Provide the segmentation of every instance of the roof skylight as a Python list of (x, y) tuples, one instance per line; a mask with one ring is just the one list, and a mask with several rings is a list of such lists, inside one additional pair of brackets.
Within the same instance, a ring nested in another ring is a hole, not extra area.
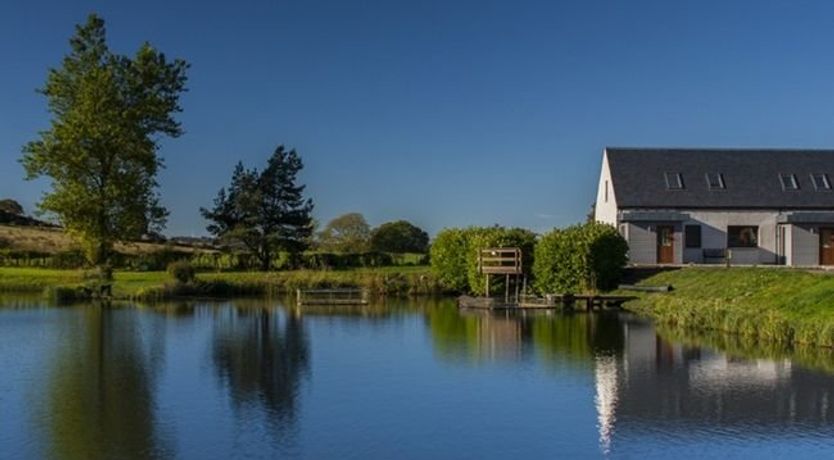
[(827, 174), (825, 173), (813, 173), (809, 176), (811, 176), (812, 182), (816, 190), (821, 191), (827, 190), (831, 190), (831, 183)]
[(725, 189), (726, 187), (722, 173), (706, 173), (706, 181), (709, 189), (712, 190), (721, 189)]
[(681, 190), (684, 188), (684, 184), (681, 173), (665, 172), (665, 178), (667, 189), (672, 190)]
[(799, 184), (795, 174), (783, 174), (785, 173), (779, 175), (780, 180), (783, 190), (788, 191), (799, 190)]

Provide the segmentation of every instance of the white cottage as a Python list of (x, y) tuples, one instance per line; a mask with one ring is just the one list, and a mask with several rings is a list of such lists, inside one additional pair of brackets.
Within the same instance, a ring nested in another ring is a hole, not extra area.
[(834, 176), (834, 150), (605, 148), (595, 207), (595, 220), (616, 226), (629, 244), (629, 259), (632, 264), (724, 263), (729, 256), (733, 264), (783, 264), (795, 266), (834, 265), (834, 192), (831, 181)]

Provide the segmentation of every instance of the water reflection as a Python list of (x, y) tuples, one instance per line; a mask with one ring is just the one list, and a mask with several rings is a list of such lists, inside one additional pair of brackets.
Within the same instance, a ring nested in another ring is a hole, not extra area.
[(460, 311), (450, 302), (442, 302), (431, 305), (424, 309), (427, 324), (430, 329), (436, 350), (443, 359), (467, 359), (476, 361), (511, 360), (522, 360), (534, 355), (542, 357), (545, 363), (572, 361), (579, 364), (589, 365), (595, 355), (615, 355), (623, 352), (623, 332), (617, 315), (592, 315), (582, 314), (566, 315), (550, 312), (530, 312), (522, 313), (502, 312), (498, 313), (480, 310)]
[(298, 411), (298, 397), (302, 378), (307, 374), (309, 366), (309, 351), (308, 338), (301, 319), (280, 309), (243, 307), (239, 308), (225, 308), (216, 312), (212, 342), (212, 357), (217, 377), (222, 385), (227, 388), (238, 416), (245, 418), (251, 417), (248, 411), (263, 412), (275, 441), (282, 443), (291, 443)]
[(38, 408), (36, 423), (43, 439), (42, 446), (51, 458), (76, 459), (133, 458), (163, 458), (169, 456), (169, 448), (156, 426), (155, 383), (157, 372), (163, 364), (164, 336), (158, 332), (155, 318), (142, 316), (138, 311), (89, 306), (76, 308), (77, 314), (60, 324), (62, 340), (55, 351), (45, 390), (37, 394), (33, 403)]
[[(708, 344), (734, 345), (730, 353), (700, 344), (709, 339), (676, 336), (671, 340), (659, 334), (649, 322), (629, 315), (547, 314), (515, 314), (480, 312), (459, 313), (449, 306), (440, 305), (424, 311), (436, 351), (443, 359), (485, 361), (527, 360), (534, 356), (560, 370), (563, 365), (592, 367), (599, 447), (607, 454), (620, 435), (653, 435), (670, 430), (685, 438), (709, 437), (721, 433), (736, 434), (752, 427), (768, 435), (796, 434), (803, 430), (823, 429), (825, 433), (832, 433), (834, 379), (818, 370), (830, 370), (834, 364), (831, 353), (825, 350), (787, 350), (779, 347), (748, 344), (740, 354), (738, 339), (711, 339)], [(795, 365), (791, 358), (797, 354), (807, 363), (816, 364), (816, 371)]]

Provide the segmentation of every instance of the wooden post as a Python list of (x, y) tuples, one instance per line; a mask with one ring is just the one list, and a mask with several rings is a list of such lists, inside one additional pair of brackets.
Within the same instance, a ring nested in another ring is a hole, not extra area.
[(509, 304), (509, 285), (510, 275), (506, 273), (505, 278), (505, 304)]

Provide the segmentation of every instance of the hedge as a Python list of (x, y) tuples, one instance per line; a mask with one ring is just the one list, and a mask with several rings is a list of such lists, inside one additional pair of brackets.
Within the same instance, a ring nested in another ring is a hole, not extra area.
[[(523, 267), (526, 274), (530, 274), (532, 266), (536, 241), (536, 235), (528, 229), (496, 227), (469, 227), (464, 229), (452, 228), (445, 229), (439, 232), (431, 248), (431, 265), (433, 274), (446, 289), (461, 292), (468, 292), (480, 295), (485, 295), (485, 277), (478, 272), (478, 254), (480, 250), (492, 247), (521, 247), (523, 255)], [(503, 280), (496, 276), (491, 284), (491, 291), (496, 292), (503, 290)]]
[(612, 225), (593, 222), (551, 231), (543, 236), (536, 247), (533, 271), (535, 288), (541, 293), (575, 293), (604, 291), (616, 288), (626, 264), (628, 247), (627, 243)]

